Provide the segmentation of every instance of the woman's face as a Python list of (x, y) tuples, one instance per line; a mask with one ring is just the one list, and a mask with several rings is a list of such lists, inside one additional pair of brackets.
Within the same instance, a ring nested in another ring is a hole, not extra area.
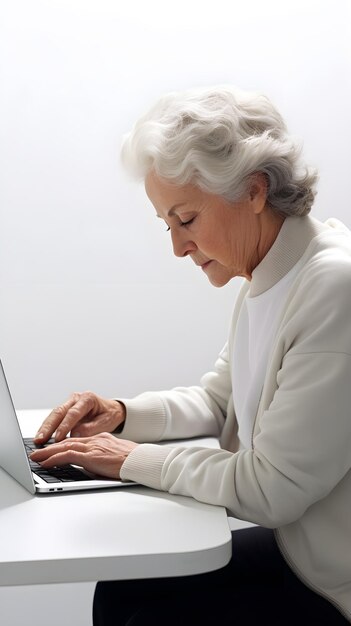
[(190, 256), (194, 263), (204, 271), (212, 284), (218, 287), (225, 285), (232, 277), (241, 276), (251, 279), (251, 273), (266, 253), (276, 237), (278, 230), (272, 240), (272, 229), (267, 228), (265, 216), (268, 210), (265, 206), (266, 194), (266, 185), (264, 177), (257, 177), (246, 199), (236, 202), (228, 202), (223, 197), (206, 192), (191, 184), (178, 186), (158, 177), (152, 172), (146, 177), (145, 184), (146, 193), (157, 211), (157, 216), (163, 219), (168, 227), (171, 235), (174, 253), (178, 257)]

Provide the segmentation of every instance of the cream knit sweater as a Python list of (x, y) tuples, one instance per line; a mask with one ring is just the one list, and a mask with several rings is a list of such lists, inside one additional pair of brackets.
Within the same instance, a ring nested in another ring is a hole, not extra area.
[[(127, 419), (120, 437), (138, 442), (152, 442), (205, 435), (220, 437), (221, 449), (158, 446), (150, 443), (143, 443), (132, 452), (122, 466), (122, 480), (133, 480), (154, 488), (192, 497), (204, 502), (226, 507), (233, 516), (275, 529), (279, 546), (289, 565), (305, 583), (334, 603), (351, 620), (351, 234), (339, 221), (329, 220), (325, 225), (310, 217), (286, 219), (276, 240), (266, 256), (254, 271), (251, 282), (245, 281), (236, 302), (228, 341), (218, 358), (213, 371), (202, 377), (200, 386), (142, 394), (131, 400), (123, 400), (127, 408)], [(251, 449), (239, 450), (232, 395), (231, 370), (236, 324), (245, 294), (258, 295), (276, 284), (301, 259), (301, 267), (290, 289), (283, 307), (269, 359), (261, 396), (253, 428)]]

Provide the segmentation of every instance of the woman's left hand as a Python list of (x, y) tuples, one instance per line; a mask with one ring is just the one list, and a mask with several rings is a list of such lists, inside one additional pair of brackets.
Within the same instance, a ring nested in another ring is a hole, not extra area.
[(72, 464), (80, 466), (93, 473), (110, 478), (116, 479), (120, 479), (120, 470), (125, 460), (133, 449), (139, 445), (133, 442), (127, 440), (119, 439), (109, 433), (101, 433), (90, 437), (80, 438), (68, 438), (62, 441), (34, 451), (30, 456), (31, 460), (41, 464), (43, 468), (48, 469), (58, 466), (68, 464)]

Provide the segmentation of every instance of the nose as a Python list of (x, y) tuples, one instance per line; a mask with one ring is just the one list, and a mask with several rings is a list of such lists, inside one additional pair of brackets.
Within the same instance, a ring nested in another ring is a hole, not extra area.
[(193, 241), (189, 239), (188, 234), (185, 230), (183, 231), (179, 228), (171, 229), (171, 233), (173, 249), (174, 255), (178, 257), (184, 257), (197, 250), (196, 244)]

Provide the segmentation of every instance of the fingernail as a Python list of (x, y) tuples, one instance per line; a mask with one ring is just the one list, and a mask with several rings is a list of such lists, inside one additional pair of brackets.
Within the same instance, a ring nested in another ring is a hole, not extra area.
[(36, 441), (37, 440), (40, 440), (44, 438), (44, 434), (42, 432), (38, 432), (35, 436)]

